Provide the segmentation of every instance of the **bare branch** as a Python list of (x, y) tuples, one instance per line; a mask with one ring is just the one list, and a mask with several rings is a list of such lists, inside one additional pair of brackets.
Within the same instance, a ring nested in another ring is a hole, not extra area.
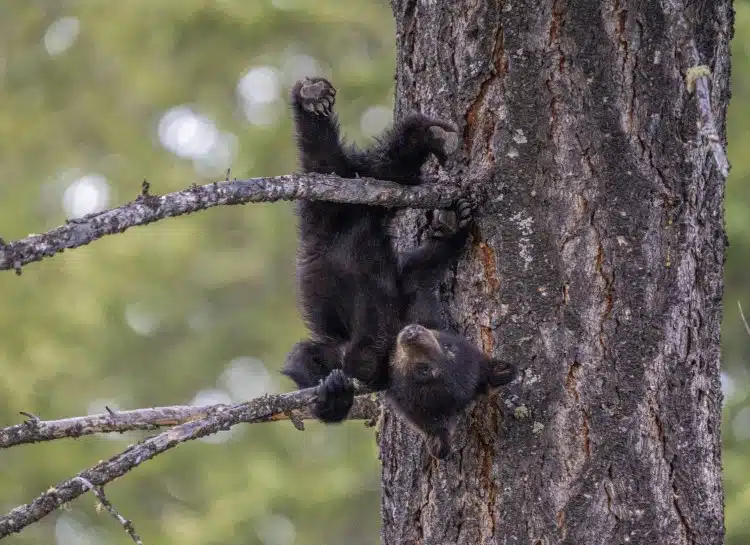
[(166, 218), (192, 213), (215, 206), (302, 199), (364, 204), (395, 208), (403, 207), (420, 208), (448, 208), (460, 195), (459, 188), (435, 184), (410, 187), (368, 178), (349, 179), (315, 174), (297, 174), (273, 177), (217, 182), (159, 196), (149, 195), (147, 182), (142, 192), (135, 200), (122, 206), (75, 219), (42, 235), (30, 235), (23, 239), (5, 244), (0, 241), (0, 270), (14, 269), (19, 275), (22, 266), (54, 255), (64, 250), (83, 246), (104, 236), (122, 232), (131, 227), (148, 224)]
[(143, 545), (143, 543), (136, 532), (131, 520), (126, 519), (120, 515), (107, 498), (102, 487), (97, 487), (82, 477), (76, 478), (83, 483), (86, 488), (90, 490), (94, 493), (102, 507), (106, 509), (123, 527), (137, 545)]
[(250, 423), (272, 420), (275, 416), (310, 406), (317, 397), (317, 388), (313, 387), (284, 394), (263, 397), (231, 407), (198, 420), (188, 421), (129, 447), (121, 453), (86, 470), (48, 490), (29, 503), (15, 508), (0, 519), (0, 539), (20, 531), (27, 526), (39, 520), (65, 503), (71, 501), (86, 492), (87, 488), (82, 479), (100, 487), (122, 476), (144, 462), (184, 442), (200, 438), (228, 429), (241, 422)]
[(750, 326), (749, 326), (744, 314), (740, 301), (738, 300), (737, 302), (740, 314), (741, 319), (745, 329), (745, 330), (749, 336), (750, 334)]
[(729, 164), (722, 144), (718, 134), (711, 106), (709, 83), (711, 72), (709, 67), (704, 65), (698, 65), (687, 70), (686, 83), (689, 93), (695, 91), (698, 106), (699, 118), (699, 129), (701, 134), (708, 142), (718, 169), (725, 179), (729, 173)]
[[(228, 411), (234, 406), (223, 404), (204, 406), (175, 406), (148, 408), (115, 412), (110, 410), (106, 413), (46, 421), (36, 418), (32, 418), (20, 424), (0, 429), (0, 449), (8, 448), (13, 446), (102, 433), (142, 430), (150, 431), (162, 427), (178, 425)], [(368, 420), (376, 416), (378, 411), (377, 402), (368, 395), (364, 395), (356, 397), (348, 418), (350, 420)], [(281, 412), (257, 419), (253, 422), (277, 421), (289, 419), (300, 424), (302, 420), (313, 418), (310, 407), (303, 407), (297, 410)]]

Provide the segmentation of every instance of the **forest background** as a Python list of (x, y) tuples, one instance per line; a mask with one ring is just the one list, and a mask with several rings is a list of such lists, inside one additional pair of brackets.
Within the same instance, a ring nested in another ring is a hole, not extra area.
[[(67, 2), (0, 2), (0, 235), (7, 241), (46, 231), (72, 217), (125, 203), (137, 195), (145, 177), (156, 195), (224, 178), (229, 167), (234, 178), (285, 174), (297, 168), (287, 96), (293, 82), (304, 75), (327, 75), (338, 88), (337, 107), (345, 134), (362, 144), (389, 124), (392, 118), (395, 28), (386, 0), (274, 0)], [(278, 371), (287, 350), (306, 333), (296, 309), (294, 286), (295, 219), (289, 202), (220, 208), (135, 229), (26, 267), (21, 278), (9, 272), (0, 273), (0, 427), (18, 423), (24, 410), (49, 419), (104, 411), (104, 405), (122, 409), (188, 403), (234, 402), (294, 388)], [(147, 463), (106, 488), (109, 498), (149, 543), (253, 544), (342, 543), (373, 545), (379, 542), (379, 465), (373, 431), (357, 421), (327, 428), (311, 421), (303, 433), (285, 422), (242, 426), (180, 447)], [(737, 0), (728, 135), (732, 171), (727, 183), (726, 224), (729, 238), (723, 330), (724, 452), (728, 545), (750, 543), (750, 395), (750, 337), (739, 316), (738, 301), (750, 317), (750, 116), (750, 1)], [(117, 453), (144, 435), (133, 432), (22, 446), (0, 451), (0, 510), (4, 513), (84, 468)], [(13, 544), (85, 545), (131, 543), (115, 520), (96, 511), (94, 495), (87, 495), (8, 540)]]

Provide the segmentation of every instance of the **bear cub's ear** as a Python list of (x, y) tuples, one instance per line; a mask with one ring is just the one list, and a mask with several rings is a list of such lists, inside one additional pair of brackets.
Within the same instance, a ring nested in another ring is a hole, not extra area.
[(517, 367), (513, 364), (499, 359), (491, 359), (488, 368), (488, 381), (490, 386), (494, 388), (505, 385), (513, 381), (516, 377), (518, 373)]

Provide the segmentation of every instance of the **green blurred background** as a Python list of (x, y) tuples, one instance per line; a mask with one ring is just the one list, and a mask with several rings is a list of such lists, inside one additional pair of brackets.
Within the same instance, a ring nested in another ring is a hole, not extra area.
[[(316, 1), (270, 0), (78, 2), (0, 1), (0, 234), (6, 241), (45, 231), (72, 217), (123, 203), (137, 196), (144, 176), (157, 194), (224, 177), (230, 165), (233, 178), (281, 174), (296, 168), (286, 90), (302, 75), (329, 75), (339, 89), (337, 109), (347, 136), (362, 142), (391, 122), (395, 31), (387, 0)], [(297, 315), (294, 293), (295, 220), (289, 203), (215, 209), (129, 231), (26, 267), (21, 277), (1, 272), (0, 427), (20, 422), (19, 410), (53, 418), (144, 406), (237, 401), (293, 388), (277, 371), (288, 348), (306, 333)], [(241, 426), (205, 440), (188, 443), (144, 465), (107, 488), (109, 497), (149, 543), (281, 545), (327, 543), (374, 544), (379, 540), (379, 465), (372, 431), (358, 421), (328, 428), (313, 422), (300, 434), (288, 423)], [(723, 337), (725, 404), (724, 444), (728, 544), (745, 545), (750, 539), (750, 401), (745, 394), (750, 379), (746, 357), (750, 340), (739, 317), (738, 300), (750, 316), (750, 292), (745, 255), (750, 255), (750, 154), (742, 153), (750, 143), (750, 2), (737, 2), (728, 144), (733, 168), (727, 187), (727, 228), (730, 238)], [(133, 433), (23, 446), (0, 451), (0, 510), (4, 513), (84, 468), (113, 455), (144, 435)], [(132, 543), (113, 518), (95, 511), (95, 497), (87, 495), (8, 540), (15, 545)]]

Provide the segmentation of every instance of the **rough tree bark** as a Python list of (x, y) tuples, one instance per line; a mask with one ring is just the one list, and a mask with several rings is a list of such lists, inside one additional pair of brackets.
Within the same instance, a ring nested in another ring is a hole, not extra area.
[[(708, 146), (698, 133), (696, 99), (686, 89), (686, 70), (701, 63), (712, 70), (711, 97), (719, 135), (724, 145), (733, 13), (730, 0), (452, 0), (392, 0), (397, 26), (397, 117), (413, 109), (455, 120), (463, 132), (465, 147), (450, 173), (481, 203), (474, 242), (444, 292), (458, 330), (490, 352), (518, 362), (522, 377), (503, 393), (478, 401), (459, 427), (454, 454), (423, 470), (423, 443), (391, 413), (385, 414), (381, 431), (383, 544), (387, 545), (422, 544), (719, 544), (724, 542), (720, 439), (720, 330), (724, 250), (723, 183)], [(414, 211), (401, 223), (402, 244), (412, 243), (421, 213)]]

